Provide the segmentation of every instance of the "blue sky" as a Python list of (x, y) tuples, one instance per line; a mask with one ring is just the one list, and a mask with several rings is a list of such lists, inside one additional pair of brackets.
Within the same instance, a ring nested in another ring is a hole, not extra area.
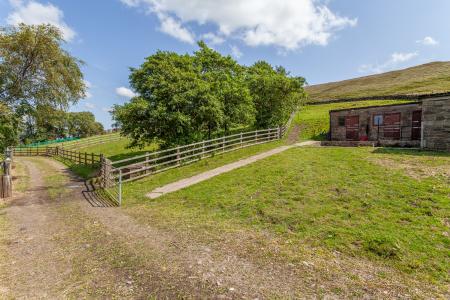
[(240, 63), (248, 65), (260, 59), (286, 67), (292, 74), (304, 76), (310, 84), (314, 84), (340, 80), (372, 74), (429, 62), (450, 60), (450, 42), (448, 14), (450, 10), (450, 0), (376, 0), (370, 1), (350, 0), (146, 0), (0, 0), (0, 26), (11, 25), (21, 22), (32, 24), (41, 23), (51, 23), (60, 27), (67, 41), (64, 47), (74, 55), (85, 62), (83, 69), (89, 88), (88, 97), (71, 109), (75, 111), (90, 110), (108, 128), (112, 124), (108, 111), (113, 104), (126, 102), (133, 94), (128, 85), (129, 67), (137, 67), (150, 55), (159, 49), (184, 53), (196, 50), (195, 40), (203, 39), (220, 53), (233, 55)]

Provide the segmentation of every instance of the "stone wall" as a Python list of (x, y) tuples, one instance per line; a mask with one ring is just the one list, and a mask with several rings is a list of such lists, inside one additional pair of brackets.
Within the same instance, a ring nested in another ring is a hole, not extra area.
[(386, 140), (391, 140), (391, 138), (385, 136), (385, 126), (374, 126), (374, 116), (395, 113), (401, 113), (400, 124), (400, 136), (399, 140), (406, 141), (411, 140), (412, 124), (412, 113), (415, 111), (421, 111), (421, 102), (414, 102), (416, 103), (367, 107), (341, 110), (335, 110), (330, 112), (330, 139), (333, 141), (343, 141), (347, 140), (346, 135), (346, 126), (339, 125), (339, 117), (354, 116), (359, 116), (359, 138), (366, 136), (369, 141)]
[(422, 142), (422, 147), (426, 149), (439, 150), (445, 150), (450, 151), (450, 97), (443, 97), (439, 98), (423, 99), (423, 113), (422, 117), (423, 121)]

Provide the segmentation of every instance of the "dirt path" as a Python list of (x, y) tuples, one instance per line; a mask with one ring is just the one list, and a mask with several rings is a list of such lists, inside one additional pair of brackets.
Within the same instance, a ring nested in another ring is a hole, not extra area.
[[(71, 175), (61, 163), (45, 158), (26, 158), (21, 161), (27, 165), (31, 179), (26, 193), (9, 202), (8, 208), (1, 210), (0, 219), (5, 214), (9, 227), (7, 240), (0, 237), (0, 247), (5, 246), (7, 250), (7, 261), (0, 265), (0, 298), (116, 298), (139, 299), (156, 298), (229, 299), (237, 298), (250, 299), (276, 298), (355, 297), (393, 297), (424, 296), (420, 290), (416, 293), (410, 287), (392, 281), (399, 275), (388, 268), (335, 253), (328, 255), (316, 255), (315, 250), (297, 262), (286, 261), (276, 255), (280, 251), (276, 237), (266, 232), (258, 233), (244, 230), (211, 238), (199, 238), (191, 231), (178, 228), (161, 229), (148, 222), (142, 222), (124, 209), (115, 207), (95, 207), (83, 197), (86, 193), (83, 183)], [(387, 274), (385, 279), (375, 275), (380, 272)], [(419, 287), (417, 283), (411, 283), (411, 287)], [(266, 257), (265, 253), (275, 253)]]
[(177, 181), (155, 189), (146, 195), (151, 199), (155, 199), (165, 194), (177, 191), (196, 184), (222, 174), (250, 164), (265, 158), (278, 154), (294, 147), (300, 147), (305, 146), (318, 145), (318, 143), (313, 141), (309, 141), (305, 142), (299, 143), (293, 145), (283, 146), (240, 160), (202, 173), (194, 176)]
[[(41, 172), (34, 163), (27, 162), (28, 176), (30, 178), (28, 191), (13, 199), (5, 212), (8, 218), (12, 223), (9, 234), (10, 238), (7, 240), (9, 257), (8, 264), (1, 266), (7, 270), (1, 282), (2, 290), (5, 294), (19, 298), (25, 298), (30, 297), (43, 298), (57, 296), (53, 292), (59, 285), (63, 276), (70, 271), (70, 265), (64, 260), (64, 255), (55, 244), (53, 238), (57, 235), (59, 230), (58, 217), (52, 208), (60, 204), (50, 200)], [(3, 286), (6, 282), (7, 286)]]
[(293, 144), (297, 142), (298, 142), (299, 139), (300, 129), (301, 131), (300, 126), (301, 125), (295, 124), (292, 129), (289, 133), (287, 140), (288, 144)]

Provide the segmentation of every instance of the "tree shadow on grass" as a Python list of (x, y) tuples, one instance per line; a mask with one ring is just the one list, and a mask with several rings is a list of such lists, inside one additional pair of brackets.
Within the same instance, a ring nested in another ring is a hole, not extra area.
[(425, 156), (444, 157), (450, 157), (450, 153), (449, 152), (439, 151), (434, 151), (419, 149), (397, 148), (385, 147), (387, 148), (377, 148), (371, 153), (380, 154), (390, 154), (399, 155), (420, 156)]

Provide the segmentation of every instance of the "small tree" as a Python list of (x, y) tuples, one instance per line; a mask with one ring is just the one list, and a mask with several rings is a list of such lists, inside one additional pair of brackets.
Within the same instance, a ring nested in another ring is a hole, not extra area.
[(90, 112), (71, 112), (67, 114), (67, 131), (70, 136), (81, 137), (86, 137), (94, 135), (102, 134), (104, 131), (103, 125), (95, 120), (94, 114)]

